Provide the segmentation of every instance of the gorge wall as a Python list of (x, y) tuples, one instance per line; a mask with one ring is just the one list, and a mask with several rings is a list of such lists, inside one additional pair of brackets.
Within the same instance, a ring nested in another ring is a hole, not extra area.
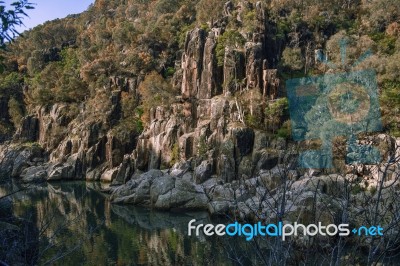
[[(210, 29), (195, 28), (186, 34), (181, 60), (175, 64), (179, 66), (172, 80), (181, 93), (169, 106), (158, 106), (150, 109), (150, 123), (139, 136), (132, 132), (128, 132), (122, 137), (115, 134), (113, 127), (121, 118), (121, 93), (137, 94), (141, 78), (110, 77), (108, 85), (98, 90), (97, 94), (108, 95), (101, 99), (108, 104), (101, 110), (98, 106), (104, 103), (91, 99), (84, 101), (79, 105), (78, 116), (70, 118), (68, 114), (71, 106), (65, 103), (59, 103), (46, 107), (38, 107), (29, 115), (23, 118), (21, 126), (13, 137), (13, 143), (27, 142), (36, 143), (42, 148), (41, 153), (46, 155), (38, 161), (29, 147), (20, 149), (29, 154), (24, 163), (25, 167), (20, 167), (7, 147), (3, 151), (3, 156), (15, 164), (7, 169), (14, 176), (20, 175), (28, 180), (35, 178), (44, 178), (48, 180), (73, 179), (100, 180), (107, 182), (123, 183), (129, 180), (134, 173), (147, 171), (151, 169), (165, 169), (180, 161), (188, 161), (195, 172), (194, 178), (197, 183), (201, 183), (216, 175), (229, 182), (243, 176), (249, 178), (262, 169), (270, 169), (283, 161), (287, 145), (285, 139), (277, 139), (266, 131), (258, 130), (246, 125), (244, 116), (248, 113), (263, 112), (267, 102), (279, 96), (281, 87), (274, 64), (277, 59), (273, 52), (276, 48), (276, 43), (272, 41), (262, 3), (258, 2), (254, 5), (242, 1), (234, 8), (240, 11), (234, 20), (242, 21), (240, 10), (251, 9), (256, 13), (256, 30), (251, 33), (240, 33), (245, 45), (241, 46), (234, 42), (225, 45), (222, 65), (218, 64), (217, 51), (218, 38), (226, 32), (226, 25), (233, 17), (226, 9), (234, 4), (228, 1), (225, 10), (225, 16), (212, 24)], [(238, 101), (238, 94), (249, 102)]]

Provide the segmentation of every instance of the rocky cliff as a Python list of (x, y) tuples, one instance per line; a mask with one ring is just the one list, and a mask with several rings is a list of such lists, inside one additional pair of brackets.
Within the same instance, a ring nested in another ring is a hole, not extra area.
[[(168, 0), (138, 1), (98, 0), (83, 13), (40, 25), (0, 50), (0, 58), (5, 70), (0, 75), (0, 182), (27, 183), (79, 180), (107, 182), (109, 187), (101, 191), (110, 194), (107, 198), (113, 212), (130, 220), (144, 218), (131, 216), (121, 204), (131, 204), (167, 211), (200, 210), (237, 221), (273, 223), (332, 224), (348, 224), (352, 228), (381, 225), (385, 229), (384, 236), (373, 238), (366, 236), (331, 237), (322, 235), (310, 237), (299, 234), (284, 243), (276, 237), (278, 249), (270, 257), (279, 258), (288, 250), (298, 249), (301, 257), (317, 250), (334, 264), (367, 264), (392, 258), (399, 247), (400, 175), (400, 75), (400, 9), (397, 1), (284, 1), (230, 0), (226, 2), (207, 0)], [(363, 120), (367, 106), (372, 120), (360, 122), (360, 127), (370, 129), (370, 122), (380, 129), (380, 115), (382, 119), (382, 132), (363, 132), (350, 138), (341, 127), (352, 128), (355, 109), (360, 102), (354, 99), (352, 91), (331, 90), (329, 97), (315, 97), (318, 85), (329, 90), (323, 83), (338, 74), (341, 83), (345, 72), (375, 69), (373, 80), (368, 77), (368, 89), (376, 88), (379, 95), (361, 93)], [(299, 154), (306, 154), (316, 161), (332, 160), (332, 169), (304, 169), (299, 167)], [(301, 119), (290, 120), (288, 99), (304, 97), (307, 111), (290, 109)], [(291, 96), (285, 82), (301, 77), (300, 90)], [(65, 202), (69, 193), (47, 193), (53, 202)], [(348, 100), (350, 106), (335, 106), (331, 99)], [(80, 209), (61, 204), (60, 216), (68, 216), (67, 209)], [(302, 131), (307, 140), (292, 141), (298, 131)], [(346, 123), (337, 123), (339, 113), (346, 113)], [(363, 156), (374, 159), (380, 156), (380, 162), (371, 165), (372, 160), (359, 160)], [(366, 250), (369, 263), (358, 259)], [(321, 84), (309, 86), (308, 81), (319, 79)], [(328, 148), (329, 154), (317, 152), (322, 148)], [(88, 186), (99, 186), (98, 182), (88, 182)], [(40, 205), (37, 213), (47, 212)], [(7, 211), (12, 204), (7, 201)]]
[[(264, 6), (259, 1), (255, 5), (241, 1), (235, 9), (255, 12), (255, 22), (258, 28), (253, 32), (240, 35), (244, 42), (244, 46), (239, 46), (235, 43), (225, 44), (222, 65), (218, 64), (216, 47), (219, 39), (227, 30), (227, 25), (230, 20), (241, 21), (241, 12), (234, 19), (229, 12), (212, 24), (210, 29), (195, 28), (186, 33), (181, 59), (175, 64), (179, 66), (172, 80), (180, 90), (180, 95), (168, 106), (155, 106), (150, 109), (149, 124), (140, 135), (134, 132), (125, 132), (123, 136), (116, 134), (113, 128), (121, 119), (121, 93), (136, 95), (140, 78), (110, 77), (107, 85), (95, 92), (95, 99), (87, 99), (75, 106), (77, 115), (71, 115), (71, 104), (59, 103), (33, 109), (31, 113), (22, 119), (21, 125), (13, 137), (13, 144), (26, 142), (37, 143), (46, 155), (44, 165), (26, 163), (26, 167), (9, 167), (13, 176), (21, 176), (27, 180), (31, 180), (33, 176), (49, 180), (74, 179), (101, 180), (107, 182), (123, 183), (129, 180), (133, 174), (147, 171), (151, 169), (165, 169), (180, 161), (188, 161), (195, 173), (194, 177), (195, 183), (201, 183), (216, 175), (228, 183), (243, 176), (247, 178), (264, 169), (270, 169), (283, 160), (287, 146), (285, 140), (276, 139), (266, 131), (257, 130), (245, 124), (244, 114), (260, 111), (267, 101), (278, 97), (280, 92), (280, 83), (273, 63), (276, 59), (272, 52), (276, 45), (270, 38)], [(11, 158), (10, 150), (6, 148), (3, 151), (5, 158)], [(238, 101), (238, 95), (248, 102)], [(232, 6), (233, 2), (228, 2), (226, 6)]]
[[(189, 14), (200, 14), (200, 9), (193, 11), (191, 4), (184, 1), (170, 9), (134, 2), (121, 3), (98, 1), (84, 14), (56, 22), (44, 25), (54, 32), (61, 29), (66, 34), (46, 41), (38, 37), (46, 32), (41, 28), (34, 30), (10, 46), (9, 75), (2, 80), (5, 86), (12, 86), (25, 100), (23, 107), (1, 104), (1, 108), (10, 110), (10, 117), (4, 116), (4, 121), (15, 120), (16, 129), (13, 137), (2, 145), (0, 154), (2, 179), (15, 178), (23, 182), (66, 180), (84, 180), (109, 182), (113, 184), (111, 199), (116, 202), (151, 206), (161, 209), (205, 209), (216, 213), (228, 209), (233, 212), (247, 201), (261, 202), (260, 194), (271, 193), (289, 180), (296, 181), (323, 173), (315, 170), (308, 172), (297, 168), (296, 161), (299, 148), (319, 146), (311, 140), (300, 145), (289, 140), (290, 126), (288, 119), (284, 77), (302, 74), (311, 68), (316, 73), (327, 69), (314, 60), (314, 49), (326, 44), (323, 34), (333, 35), (329, 27), (314, 34), (299, 26), (302, 37), (289, 35), (288, 29), (276, 20), (275, 7), (260, 1), (228, 1), (214, 18), (202, 23)], [(336, 168), (323, 174), (341, 173), (359, 176), (373, 175), (367, 166), (357, 168), (346, 165), (343, 153), (344, 143), (334, 146)], [(366, 141), (381, 146), (381, 155), (396, 150), (396, 139), (386, 135), (366, 137)], [(30, 40), (34, 40), (44, 46), (31, 47), (32, 51), (23, 52)], [(302, 41), (309, 46), (298, 47)], [(14, 83), (8, 81), (9, 77), (14, 77)], [(153, 7), (159, 11), (150, 12)]]

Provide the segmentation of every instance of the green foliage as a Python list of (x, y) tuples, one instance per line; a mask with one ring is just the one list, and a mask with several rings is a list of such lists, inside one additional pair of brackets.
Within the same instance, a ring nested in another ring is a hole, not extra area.
[(27, 69), (30, 76), (34, 76), (37, 73), (41, 71), (45, 66), (45, 62), (43, 53), (41, 51), (35, 50), (35, 52), (34, 50), (29, 58), (28, 57), (27, 64)]
[(142, 116), (142, 121), (146, 124), (150, 122), (149, 114), (151, 109), (158, 106), (167, 106), (171, 104), (174, 100), (175, 93), (172, 88), (171, 84), (166, 81), (161, 75), (156, 72), (151, 72), (153, 73), (148, 74), (140, 85), (139, 90), (141, 97), (141, 105), (144, 112)]
[(288, 107), (288, 99), (286, 98), (280, 98), (273, 102), (272, 103), (271, 101), (265, 109), (265, 115), (267, 126), (267, 128), (273, 132), (276, 132), (281, 124), (283, 119), (287, 115)]
[(205, 0), (199, 0), (196, 6), (196, 10), (197, 20), (199, 24), (204, 24), (208, 22), (212, 22), (220, 18), (223, 7), (225, 3), (225, 1)]
[(179, 162), (180, 158), (180, 156), (179, 143), (174, 143), (173, 148), (172, 146), (170, 166), (172, 166), (176, 163)]
[(274, 39), (277, 40), (282, 40), (286, 39), (286, 37), (290, 31), (290, 22), (286, 19), (280, 19), (277, 21), (276, 28), (276, 34), (274, 35)]
[(365, 191), (367, 190), (359, 184), (356, 184), (352, 186), (351, 189), (351, 193), (354, 195), (356, 195)]
[(23, 105), (14, 98), (11, 98), (8, 103), (8, 111), (15, 128), (17, 128), (19, 125), (24, 115)]
[(377, 43), (378, 45), (378, 49), (384, 53), (390, 55), (394, 54), (396, 46), (396, 42), (397, 38), (393, 36), (390, 36), (386, 34), (383, 32), (376, 32), (370, 35), (371, 39)]
[(385, 127), (390, 133), (390, 134), (400, 138), (400, 83), (395, 81), (385, 81), (382, 85), (382, 91), (380, 99), (381, 101), (382, 117), (383, 123)]
[(205, 157), (209, 149), (207, 142), (207, 139), (205, 135), (201, 135), (199, 139), (199, 141), (197, 145), (197, 153), (200, 158), (205, 159), (204, 157)]
[(301, 70), (304, 66), (304, 59), (300, 48), (292, 48), (288, 47), (283, 51), (281, 65), (285, 68), (296, 71)]
[(168, 78), (173, 76), (174, 75), (176, 71), (175, 68), (172, 67), (168, 67), (165, 72), (165, 76)]
[(290, 120), (286, 120), (282, 125), (281, 128), (279, 128), (276, 134), (277, 136), (282, 138), (289, 139), (291, 136), (291, 127)]
[(216, 50), (216, 54), (218, 65), (219, 66), (223, 66), (224, 62), (225, 52), (225, 48), (228, 47), (237, 49), (242, 48), (242, 47), (245, 43), (245, 39), (238, 31), (232, 30), (227, 30), (218, 38), (217, 43)]
[(80, 64), (79, 60), (78, 55), (74, 49), (70, 48), (64, 48), (60, 53), (61, 59), (60, 63), (64, 70), (68, 71), (73, 71), (74, 74), (78, 74), (79, 72)]
[(15, 72), (12, 72), (2, 77), (0, 77), (0, 91), (1, 95), (5, 96), (6, 95), (12, 95), (19, 90), (23, 81), (22, 77), (19, 73)]
[(243, 19), (243, 23), (245, 28), (247, 32), (254, 32), (257, 28), (258, 24), (257, 26), (256, 11), (254, 10), (248, 10), (244, 15)]
[(245, 124), (250, 127), (253, 128), (260, 128), (261, 124), (260, 123), (260, 117), (258, 117), (255, 115), (248, 114), (246, 115), (245, 116)]
[(15, 36), (20, 35), (16, 28), (17, 27), (23, 25), (22, 19), (27, 16), (26, 10), (33, 9), (33, 3), (28, 2), (28, 0), (19, 0), (10, 4), (13, 9), (7, 11), (5, 6), (4, 1), (0, 1), (0, 17), (1, 25), (0, 23), (1, 28), (0, 33), (0, 46), (2, 47), (6, 41), (11, 41)]

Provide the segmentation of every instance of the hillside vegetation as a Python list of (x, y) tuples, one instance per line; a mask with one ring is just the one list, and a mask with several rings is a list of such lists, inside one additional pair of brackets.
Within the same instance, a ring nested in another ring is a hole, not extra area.
[[(74, 106), (88, 98), (99, 97), (97, 91), (108, 85), (111, 77), (133, 77), (141, 88), (137, 94), (123, 94), (123, 117), (136, 118), (136, 122), (127, 129), (141, 131), (143, 122), (147, 121), (149, 106), (163, 102), (146, 99), (151, 95), (161, 98), (168, 98), (165, 94), (178, 94), (171, 81), (177, 69), (175, 62), (180, 59), (187, 31), (197, 26), (210, 31), (210, 24), (222, 18), (225, 2), (206, 0), (197, 1), (179, 0), (169, 0), (147, 1), (143, 0), (121, 1), (109, 1), (99, 0), (84, 13), (45, 23), (24, 34), (12, 43), (3, 54), (4, 69), (0, 77), (1, 111), (1, 134), (9, 134), (18, 126), (23, 116), (33, 112), (38, 106), (49, 106), (61, 102), (70, 104), (70, 117), (77, 115)], [(372, 67), (378, 72), (382, 111), (386, 131), (399, 135), (400, 79), (398, 74), (400, 69), (400, 6), (396, 0), (375, 1), (312, 1), (283, 0), (279, 1), (264, 1), (268, 20), (268, 28), (276, 42), (276, 61), (270, 63), (279, 69), (279, 75), (283, 78), (323, 73), (326, 69), (314, 63), (314, 50), (319, 48), (328, 49), (332, 60), (340, 60), (337, 43), (338, 37), (346, 36), (351, 39), (348, 51), (348, 60), (355, 60), (368, 49), (372, 49), (374, 55), (359, 67)], [(232, 10), (232, 18), (228, 22), (226, 31), (218, 40), (217, 55), (223, 58), (224, 50), (227, 45), (243, 46), (245, 39), (259, 27), (254, 9), (240, 10), (240, 20), (232, 19), (239, 17), (238, 10)], [(160, 86), (152, 86), (147, 82), (140, 82), (146, 78), (157, 81)], [(256, 1), (242, 1), (248, 7)], [(235, 7), (237, 1), (232, 1)]]

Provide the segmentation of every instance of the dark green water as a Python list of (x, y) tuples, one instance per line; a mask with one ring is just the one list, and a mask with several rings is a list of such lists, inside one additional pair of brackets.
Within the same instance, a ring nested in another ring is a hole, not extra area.
[[(231, 245), (237, 245), (230, 240), (228, 247), (223, 239), (187, 236), (187, 224), (192, 219), (200, 220), (204, 223), (211, 222), (207, 213), (198, 212), (188, 213), (176, 213), (158, 212), (131, 206), (114, 205), (109, 202), (107, 196), (99, 192), (101, 184), (80, 182), (48, 184), (17, 193), (13, 196), (12, 210), (15, 216), (31, 223), (23, 232), (29, 236), (34, 236), (35, 256), (37, 264), (44, 265), (235, 265), (234, 261), (237, 257), (245, 265), (249, 265), (251, 260), (256, 263), (257, 258), (251, 255), (244, 255)], [(0, 195), (11, 189), (0, 190)]]
[[(246, 242), (243, 238), (192, 236), (187, 236), (187, 225), (190, 220), (195, 219), (203, 224), (225, 222), (212, 220), (206, 212), (177, 213), (152, 211), (144, 208), (111, 204), (107, 195), (101, 193), (101, 183), (65, 182), (39, 185), (14, 194), (10, 199), (1, 200), (2, 196), (18, 189), (18, 185), (10, 186), (0, 186), (0, 266), (4, 262), (11, 265), (190, 265), (331, 265), (331, 254), (330, 250), (301, 249), (289, 241), (284, 244), (277, 238), (258, 238), (254, 241)], [(363, 261), (363, 254), (351, 252), (353, 261)], [(5, 229), (4, 221), (14, 226), (10, 229)], [(392, 262), (384, 265), (400, 265)], [(11, 217), (8, 221), (5, 217)]]

